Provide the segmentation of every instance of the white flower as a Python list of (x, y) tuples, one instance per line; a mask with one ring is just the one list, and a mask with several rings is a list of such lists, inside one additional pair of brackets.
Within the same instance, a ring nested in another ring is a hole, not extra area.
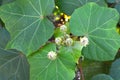
[(57, 37), (56, 39), (55, 37), (55, 42), (58, 46), (59, 45), (62, 43), (62, 38), (61, 37)]
[(57, 56), (56, 52), (52, 51), (50, 51), (50, 53), (49, 51), (47, 55), (48, 59), (53, 60), (54, 60), (58, 57)]
[(65, 44), (68, 46), (70, 46), (74, 43), (73, 42), (72, 38), (68, 38), (65, 40)]
[(80, 38), (80, 44), (85, 47), (89, 44), (89, 42), (88, 38), (84, 36), (83, 38)]
[(67, 26), (63, 25), (61, 26), (60, 27), (60, 31), (63, 32), (67, 32)]

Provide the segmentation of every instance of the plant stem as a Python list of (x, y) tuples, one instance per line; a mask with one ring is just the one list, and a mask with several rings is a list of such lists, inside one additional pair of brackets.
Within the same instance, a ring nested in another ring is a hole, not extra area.
[(84, 80), (85, 80), (84, 77), (83, 71), (82, 70), (82, 66), (79, 66), (80, 71), (81, 75), (81, 79)]
[(81, 79), (84, 80), (85, 80), (84, 75), (82, 68), (82, 63), (81, 65), (82, 61), (81, 58), (78, 63), (78, 67), (80, 71), (81, 75)]

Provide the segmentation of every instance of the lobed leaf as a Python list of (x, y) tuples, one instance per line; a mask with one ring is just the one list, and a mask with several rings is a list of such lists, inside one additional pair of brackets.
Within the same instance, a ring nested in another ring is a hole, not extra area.
[(47, 56), (48, 52), (51, 51), (56, 51), (56, 47), (55, 44), (49, 44), (45, 46), (39, 51), (33, 55), (29, 57), (29, 61), (31, 66), (31, 72), (30, 72), (31, 74), (30, 79), (33, 80), (42, 80), (40, 79), (45, 80), (72, 80), (74, 78), (74, 74), (75, 64), (74, 60), (70, 53), (69, 54), (66, 50), (65, 52), (65, 49), (61, 49), (57, 54), (57, 59), (53, 60), (48, 59)]
[(4, 50), (0, 48), (0, 80), (29, 80), (29, 66), (28, 62), (26, 58), (22, 53), (15, 50)]
[(119, 19), (119, 13), (114, 9), (103, 7), (101, 7), (94, 3), (89, 3), (80, 8), (76, 9), (74, 13), (72, 14), (70, 22), (70, 30), (73, 35), (78, 36), (84, 36), (88, 37), (89, 41), (89, 45), (83, 49), (82, 53), (83, 51), (84, 56), (90, 59), (98, 60), (100, 61), (113, 60), (117, 52), (119, 47), (120, 47), (120, 37), (118, 33), (116, 31), (116, 25)]
[(16, 0), (16, 1), (10, 4), (4, 5), (0, 8), (0, 17), (3, 21), (5, 24), (8, 31), (10, 32), (11, 36), (11, 40), (7, 46), (7, 48), (11, 48), (19, 50), (23, 52), (24, 52), (24, 54), (28, 55), (33, 52), (40, 48), (46, 42), (47, 42), (49, 38), (51, 38), (52, 35), (54, 31), (54, 26), (46, 17), (46, 16), (51, 14), (53, 9), (54, 9), (54, 0), (36, 0), (38, 1), (32, 0)]

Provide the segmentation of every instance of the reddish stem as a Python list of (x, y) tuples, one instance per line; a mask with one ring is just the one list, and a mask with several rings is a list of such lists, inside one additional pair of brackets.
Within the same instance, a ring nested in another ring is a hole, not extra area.
[(84, 80), (86, 80), (84, 78), (84, 74), (82, 69), (82, 65), (79, 65), (79, 69), (81, 74), (81, 79)]
[(85, 80), (84, 75), (82, 68), (82, 63), (81, 65), (82, 61), (80, 58), (78, 65), (78, 67), (80, 71), (81, 75), (81, 79), (84, 80)]

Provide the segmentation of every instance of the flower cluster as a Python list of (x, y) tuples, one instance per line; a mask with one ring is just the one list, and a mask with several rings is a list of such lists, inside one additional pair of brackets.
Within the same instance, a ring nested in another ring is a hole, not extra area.
[(65, 34), (62, 35), (64, 36), (58, 37), (55, 38), (55, 43), (58, 45), (62, 45), (71, 46), (73, 43), (73, 39), (69, 36), (71, 35), (67, 34), (67, 29), (68, 31), (67, 26), (63, 25), (61, 27), (60, 25), (60, 31)]

